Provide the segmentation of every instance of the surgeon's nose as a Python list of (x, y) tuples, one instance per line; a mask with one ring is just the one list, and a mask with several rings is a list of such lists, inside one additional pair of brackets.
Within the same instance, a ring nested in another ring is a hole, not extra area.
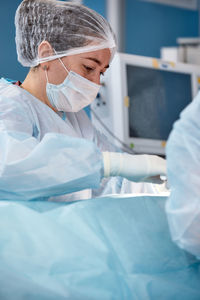
[(92, 76), (90, 77), (92, 78), (88, 78), (88, 79), (96, 84), (100, 85), (100, 73), (98, 73)]

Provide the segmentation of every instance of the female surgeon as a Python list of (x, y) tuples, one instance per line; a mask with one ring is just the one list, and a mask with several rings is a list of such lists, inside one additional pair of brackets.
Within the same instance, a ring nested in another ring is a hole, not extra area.
[(18, 59), (23, 66), (30, 67), (30, 71), (22, 84), (12, 84), (1, 78), (0, 84), (0, 199), (12, 200), (45, 199), (67, 201), (95, 197), (107, 193), (120, 193), (123, 181), (127, 179), (136, 182), (150, 182), (166, 174), (165, 160), (157, 156), (141, 155), (133, 155), (117, 152), (113, 146), (100, 133), (95, 130), (83, 109), (95, 99), (100, 87), (100, 76), (104, 74), (115, 53), (116, 47), (115, 37), (107, 21), (94, 11), (84, 6), (70, 2), (50, 0), (23, 0), (17, 9), (15, 18), (16, 34), (16, 43)]

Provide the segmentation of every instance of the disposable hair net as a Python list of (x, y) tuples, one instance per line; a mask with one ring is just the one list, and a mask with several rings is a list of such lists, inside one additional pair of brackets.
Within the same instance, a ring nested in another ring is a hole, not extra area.
[[(61, 57), (109, 48), (111, 52), (111, 59), (115, 53), (116, 47), (115, 36), (108, 22), (100, 15), (94, 11), (82, 5), (75, 3), (63, 1), (47, 0), (23, 0), (16, 11), (15, 19), (16, 33), (16, 44), (18, 60), (23, 66), (32, 67), (39, 65), (40, 63), (52, 60)], [(44, 41), (48, 41), (55, 51), (54, 53), (48, 53), (46, 57), (38, 57), (38, 46)]]

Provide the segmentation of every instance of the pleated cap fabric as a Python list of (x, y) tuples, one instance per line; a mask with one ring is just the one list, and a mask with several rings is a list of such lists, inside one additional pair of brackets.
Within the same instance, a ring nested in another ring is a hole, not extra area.
[[(16, 38), (15, 36), (18, 60), (23, 66), (32, 67), (39, 65), (40, 63), (52, 60), (61, 57), (109, 48), (111, 52), (111, 58), (113, 57), (116, 50), (116, 43), (115, 36), (108, 22), (103, 17), (93, 10), (88, 8), (87, 7), (73, 2), (49, 0), (23, 0), (16, 11), (15, 19), (16, 33)], [(44, 57), (38, 57), (38, 46), (44, 41), (48, 41), (55, 51), (53, 54), (49, 53)]]

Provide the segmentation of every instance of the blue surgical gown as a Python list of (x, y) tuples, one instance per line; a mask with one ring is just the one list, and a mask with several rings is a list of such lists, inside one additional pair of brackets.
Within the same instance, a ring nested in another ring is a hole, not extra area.
[(166, 209), (173, 239), (180, 247), (185, 249), (199, 258), (200, 258), (200, 92), (192, 102), (181, 114), (180, 119), (176, 122), (168, 140), (167, 147), (167, 160), (168, 178), (171, 191), (171, 195), (167, 203)]
[(140, 192), (157, 193), (153, 184), (143, 183), (132, 183), (120, 177), (103, 178), (103, 163), (101, 151), (120, 151), (109, 142), (107, 138), (96, 130), (87, 116), (84, 110), (77, 113), (66, 113), (65, 119), (62, 112), (57, 113), (25, 90), (16, 85), (14, 85), (1, 78), (0, 83), (0, 155), (1, 159), (0, 166), (0, 199), (11, 200), (27, 200), (31, 199), (57, 201), (72, 201), (97, 197), (105, 194), (136, 193)]
[(10, 200), (43, 199), (68, 201), (79, 199), (89, 198), (92, 196), (97, 196), (106, 192), (112, 192), (116, 193), (120, 192), (122, 179), (118, 178), (106, 179), (102, 179), (103, 165), (101, 151), (105, 150), (110, 151), (114, 149), (112, 145), (98, 132), (94, 129), (89, 119), (83, 110), (77, 113), (66, 113), (65, 120), (62, 117), (62, 113), (56, 113), (45, 104), (23, 89), (2, 79), (0, 81), (0, 158), (0, 199)]
[(0, 201), (0, 300), (7, 300), (99, 300), (200, 300), (200, 262), (193, 256), (182, 250), (173, 243), (170, 236), (164, 208), (166, 198), (159, 196), (138, 196), (116, 195), (69, 203), (64, 202), (32, 201)]

